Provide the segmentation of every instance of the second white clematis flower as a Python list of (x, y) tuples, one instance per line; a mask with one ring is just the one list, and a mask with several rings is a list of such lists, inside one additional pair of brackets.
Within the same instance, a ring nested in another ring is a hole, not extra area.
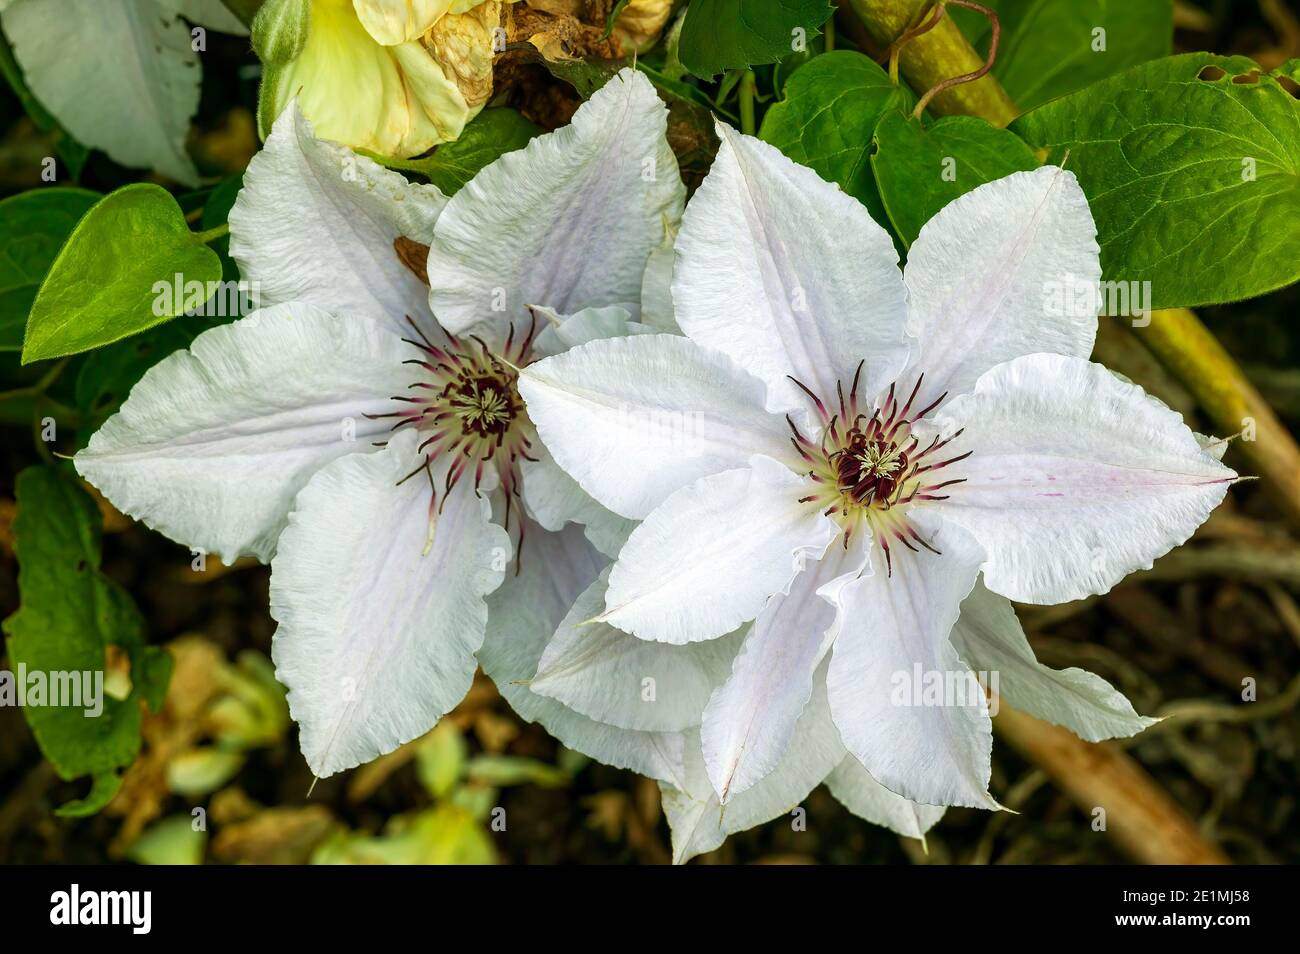
[[(736, 801), (792, 759), (810, 779), (777, 786), (792, 803), (838, 764), (837, 740), (816, 741), (795, 727), (824, 711), (857, 765), (888, 790), (922, 805), (998, 807), (988, 792), (992, 730), (985, 697), (936, 701), (900, 695), (900, 682), (992, 668), (1009, 672), (1030, 708), (1071, 719), (1066, 674), (1055, 674), (1062, 698), (1034, 698), (1044, 687), (1007, 600), (1050, 604), (1100, 593), (1186, 539), (1220, 501), (1235, 477), (1172, 410), (1088, 359), (1096, 332), (1096, 313), (1053, 309), (1063, 290), (1092, 289), (1100, 278), (1099, 253), (1088, 205), (1073, 175), (1053, 166), (987, 183), (948, 205), (920, 232), (902, 272), (890, 237), (855, 200), (756, 139), (722, 128), (719, 156), (683, 217), (672, 288), (677, 321), (687, 337), (646, 335), (594, 342), (525, 368), (519, 387), (544, 444), (581, 487), (612, 511), (642, 522), (622, 548), (591, 619), (659, 643), (690, 644), (719, 639), (750, 623), (728, 678), (705, 704), (697, 749), (716, 804)], [(1089, 704), (1087, 734), (1131, 734), (1145, 724), (1116, 692), (1111, 711)]]
[[(268, 308), (208, 332), (149, 371), (75, 461), (78, 470), (119, 508), (176, 540), (228, 560), (249, 554), (271, 563), (271, 612), (279, 624), (272, 650), (311, 770), (322, 777), (369, 760), (426, 731), (464, 696), (479, 660), (516, 707), (580, 752), (663, 779), (681, 777), (681, 734), (612, 731), (512, 683), (527, 676), (573, 597), (595, 578), (603, 561), (571, 521), (622, 524), (574, 489), (540, 449), (515, 386), (517, 371), (543, 349), (635, 329), (648, 264), (680, 217), (685, 192), (666, 138), (666, 109), (644, 76), (624, 70), (578, 110), (570, 124), (496, 160), (449, 200), (434, 186), (416, 185), (335, 143), (318, 140), (297, 107), (288, 108), (250, 169), (231, 217), (232, 254)], [(552, 305), (544, 335), (527, 305)]]

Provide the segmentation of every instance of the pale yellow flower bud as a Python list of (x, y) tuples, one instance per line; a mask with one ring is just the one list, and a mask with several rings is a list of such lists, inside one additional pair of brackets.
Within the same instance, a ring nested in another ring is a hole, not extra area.
[(619, 39), (625, 50), (645, 51), (654, 45), (664, 27), (673, 8), (673, 0), (631, 0), (616, 19), (612, 35)]
[(267, 134), (275, 118), (295, 96), (318, 136), (383, 155), (409, 159), (437, 145), (458, 138), (467, 122), (480, 110), (491, 94), (494, 30), (501, 26), (501, 0), (304, 0), (310, 5), (306, 36), (295, 57), (283, 63), (267, 62), (259, 108), (262, 133)]

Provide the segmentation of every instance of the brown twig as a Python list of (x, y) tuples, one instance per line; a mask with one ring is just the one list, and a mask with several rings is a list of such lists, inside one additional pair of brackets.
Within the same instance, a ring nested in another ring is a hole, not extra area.
[(1191, 818), (1133, 758), (1111, 744), (1085, 742), (1062, 728), (1035, 719), (1003, 704), (993, 723), (1001, 738), (1048, 774), (1058, 788), (1086, 814), (1096, 819), (1096, 809), (1104, 809), (1104, 829), (1133, 859), (1146, 864), (1228, 864), (1228, 858), (1200, 832)]

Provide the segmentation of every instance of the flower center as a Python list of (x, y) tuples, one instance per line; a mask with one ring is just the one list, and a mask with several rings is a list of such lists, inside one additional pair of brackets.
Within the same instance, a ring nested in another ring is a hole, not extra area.
[[(525, 337), (517, 342), (513, 325), (502, 349), (496, 353), (477, 335), (461, 339), (443, 330), (447, 343), (439, 346), (430, 341), (408, 315), (408, 320), (418, 339), (403, 339), (422, 353), (404, 363), (422, 370), (408, 389), (416, 394), (393, 396), (402, 408), (376, 417), (396, 418), (392, 431), (413, 426), (423, 437), (418, 449), (424, 460), (403, 481), (423, 471), (428, 475), (432, 492), (431, 519), (436, 518), (452, 489), (468, 473), (473, 472), (474, 490), (478, 494), (487, 468), (494, 469), (505, 497), (505, 524), (508, 531), (513, 504), (521, 497), (520, 460), (536, 460), (530, 453), (535, 432), (517, 388), (518, 369), (529, 362), (537, 324), (534, 318)], [(434, 486), (433, 463), (441, 459), (447, 462), (442, 488)], [(522, 515), (519, 521), (519, 545), (522, 549), (524, 526)]]
[(969, 452), (945, 459), (938, 452), (961, 435), (961, 430), (944, 439), (936, 436), (923, 448), (914, 427), (944, 400), (946, 393), (924, 408), (914, 408), (924, 375), (919, 376), (906, 402), (900, 403), (892, 384), (885, 399), (873, 408), (861, 400), (858, 390), (864, 362), (859, 364), (846, 397), (842, 383), (837, 383), (835, 404), (830, 406), (799, 381), (792, 379), (811, 399), (820, 420), (820, 438), (815, 442), (804, 436), (789, 417), (793, 446), (810, 468), (807, 473), (816, 490), (799, 501), (816, 505), (840, 524), (846, 549), (853, 534), (865, 525), (882, 548), (888, 570), (892, 574), (892, 544), (899, 543), (915, 553), (921, 548), (939, 553), (909, 522), (906, 512), (918, 501), (947, 499), (940, 491), (965, 479), (935, 479), (942, 468), (971, 456)]

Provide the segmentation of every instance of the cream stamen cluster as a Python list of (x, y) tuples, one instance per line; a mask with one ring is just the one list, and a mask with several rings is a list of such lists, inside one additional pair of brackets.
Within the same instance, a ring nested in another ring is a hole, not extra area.
[[(418, 339), (402, 339), (423, 353), (405, 362), (428, 373), (408, 387), (418, 395), (396, 395), (392, 399), (410, 407), (375, 417), (396, 417), (393, 432), (405, 426), (415, 427), (423, 437), (418, 449), (424, 461), (402, 481), (422, 471), (428, 473), (433, 496), (431, 515), (441, 508), (438, 489), (433, 485), (432, 464), (440, 457), (448, 460), (441, 492), (442, 503), (465, 474), (472, 470), (475, 492), (479, 492), (486, 469), (494, 468), (506, 500), (505, 523), (509, 529), (510, 515), (521, 495), (520, 460), (537, 460), (530, 453), (535, 432), (517, 388), (518, 370), (529, 362), (536, 329), (536, 319), (518, 342), (512, 325), (499, 355), (475, 334), (462, 339), (444, 330), (446, 345), (436, 345), (407, 317)], [(520, 548), (524, 538), (524, 521), (519, 519)]]
[(888, 568), (892, 572), (891, 539), (916, 553), (919, 547), (939, 553), (907, 520), (907, 506), (917, 500), (944, 500), (948, 496), (937, 492), (962, 482), (964, 478), (934, 481), (936, 471), (970, 456), (970, 452), (940, 460), (938, 453), (962, 434), (960, 430), (947, 437), (935, 436), (923, 448), (915, 426), (944, 400), (946, 393), (919, 411), (914, 406), (925, 375), (919, 375), (906, 402), (900, 404), (892, 383), (884, 400), (867, 413), (868, 405), (861, 401), (858, 392), (864, 362), (860, 362), (846, 397), (841, 381), (836, 384), (836, 405), (833, 410), (806, 385), (790, 378), (811, 399), (820, 421), (820, 439), (815, 442), (804, 435), (787, 415), (794, 447), (809, 467), (807, 476), (818, 488), (799, 502), (815, 504), (840, 524), (846, 549), (855, 531), (865, 523), (881, 546)]

